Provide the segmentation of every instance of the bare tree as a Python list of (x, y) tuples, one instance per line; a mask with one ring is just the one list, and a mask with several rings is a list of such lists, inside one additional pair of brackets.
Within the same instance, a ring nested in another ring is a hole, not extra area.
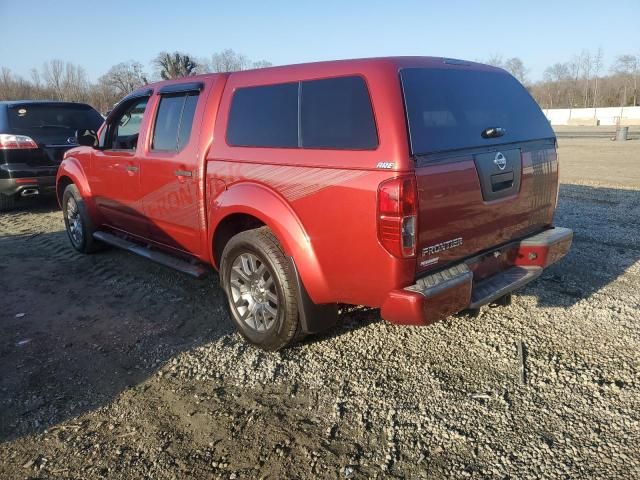
[(98, 79), (98, 83), (112, 88), (117, 95), (121, 97), (126, 95), (142, 85), (148, 83), (147, 76), (143, 70), (142, 66), (139, 62), (131, 61), (116, 64), (112, 67), (102, 76)]
[(244, 55), (238, 53), (231, 49), (226, 49), (212, 55), (209, 67), (210, 71), (217, 73), (220, 72), (228, 72), (245, 70), (250, 68), (250, 60)]
[(603, 51), (601, 47), (599, 47), (596, 54), (593, 58), (593, 73), (594, 79), (593, 102), (593, 108), (597, 107), (598, 99), (598, 85), (599, 75), (601, 70), (603, 66)]
[(266, 60), (252, 61), (245, 55), (238, 53), (231, 49), (226, 49), (224, 50), (213, 54), (210, 61), (207, 66), (208, 71), (215, 72), (213, 73), (240, 71), (255, 68), (263, 68), (271, 66), (273, 65)]
[(502, 55), (497, 53), (494, 53), (490, 55), (490, 56), (487, 60), (483, 62), (489, 65), (501, 68), (505, 67), (504, 66), (503, 56)]
[(174, 79), (194, 75), (198, 72), (199, 65), (190, 55), (179, 52), (170, 53), (164, 52), (160, 52), (153, 62), (158, 71), (160, 77), (165, 80)]
[(588, 50), (583, 50), (579, 57), (579, 62), (580, 68), (582, 72), (583, 88), (583, 101), (584, 107), (588, 107), (589, 101), (590, 82), (593, 64), (593, 60), (591, 54)]
[(61, 60), (55, 59), (44, 63), (42, 73), (43, 71), (43, 76), (46, 86), (51, 90), (54, 95), (56, 100), (63, 100), (64, 91), (64, 62)]
[(256, 69), (263, 68), (267, 68), (272, 66), (274, 65), (270, 62), (265, 60), (260, 60), (252, 63), (252, 68)]
[[(640, 56), (636, 56), (628, 54), (617, 56), (611, 70), (615, 73), (621, 75), (625, 81), (625, 88), (628, 84), (632, 89), (633, 95), (633, 106), (638, 105), (638, 83), (640, 76)], [(624, 104), (628, 100), (624, 97)]]
[(503, 67), (506, 70), (522, 83), (526, 83), (526, 78), (527, 70), (524, 65), (521, 59), (517, 57), (512, 57), (505, 61)]

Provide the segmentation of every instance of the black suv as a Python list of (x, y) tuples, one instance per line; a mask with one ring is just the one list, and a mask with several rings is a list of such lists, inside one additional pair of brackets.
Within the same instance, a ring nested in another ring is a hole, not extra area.
[(17, 200), (23, 197), (35, 196), (40, 194), (55, 193), (55, 180), (57, 169), (65, 151), (76, 145), (75, 129), (92, 129), (97, 131), (103, 122), (103, 117), (89, 105), (78, 103), (43, 101), (2, 101), (0, 105), (0, 211), (12, 208)]

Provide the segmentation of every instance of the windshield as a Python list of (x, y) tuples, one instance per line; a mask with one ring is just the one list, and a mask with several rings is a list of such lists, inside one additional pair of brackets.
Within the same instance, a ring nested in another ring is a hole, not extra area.
[(39, 103), (33, 104), (16, 105), (8, 109), (9, 128), (16, 131), (63, 130), (74, 132), (78, 129), (87, 129), (98, 130), (103, 121), (102, 116), (90, 106), (82, 104), (73, 104)]
[[(417, 155), (449, 150), (555, 137), (549, 123), (537, 104), (522, 85), (513, 77), (502, 72), (484, 71), (465, 69), (442, 69), (408, 68), (400, 71), (412, 153)], [(503, 136), (492, 138), (483, 138), (482, 131), (497, 126), (507, 131)]]

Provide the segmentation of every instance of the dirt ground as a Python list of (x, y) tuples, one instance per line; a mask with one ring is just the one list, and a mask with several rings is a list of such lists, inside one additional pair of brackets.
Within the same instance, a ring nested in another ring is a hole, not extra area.
[(566, 183), (585, 185), (612, 186), (620, 186), (626, 188), (638, 188), (640, 184), (640, 140), (617, 142), (605, 139), (591, 138), (559, 138), (559, 153), (561, 182)]
[[(215, 274), (200, 282), (115, 249), (86, 257), (73, 252), (64, 232), (60, 213), (52, 203), (0, 214), (0, 479), (251, 478), (640, 478), (640, 141), (617, 143), (602, 139), (560, 139), (562, 185), (556, 223), (576, 230), (571, 254), (515, 296), (511, 307), (484, 308), (478, 318), (460, 315), (426, 328), (397, 327), (381, 321), (377, 310), (354, 309), (343, 313), (336, 329), (283, 352), (268, 354), (247, 346), (229, 324)], [(524, 346), (525, 382), (521, 381), (517, 344)]]

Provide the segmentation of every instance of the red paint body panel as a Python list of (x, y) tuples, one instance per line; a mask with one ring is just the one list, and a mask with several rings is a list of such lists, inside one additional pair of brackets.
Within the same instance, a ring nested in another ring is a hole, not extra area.
[[(398, 72), (400, 67), (461, 68), (436, 58), (402, 57), (314, 63), (225, 74), (203, 75), (146, 86), (141, 90), (153, 89), (143, 118), (136, 151), (122, 152), (81, 147), (68, 151), (57, 175), (60, 182), (65, 176), (75, 183), (86, 200), (97, 226), (129, 233), (159, 247), (193, 257), (215, 267), (214, 243), (219, 225), (234, 214), (249, 215), (270, 227), (281, 243), (286, 254), (292, 256), (304, 285), (314, 303), (345, 303), (382, 307), (383, 317), (400, 323), (427, 324), (469, 305), (472, 285), (466, 285), (430, 298), (403, 289), (415, 283), (417, 277), (550, 227), (557, 197), (558, 170), (555, 146), (516, 145), (510, 148), (522, 148), (521, 186), (518, 194), (492, 202), (483, 201), (473, 153), (461, 153), (418, 167), (410, 154), (405, 111)], [(243, 87), (356, 75), (363, 78), (369, 91), (380, 145), (374, 150), (349, 150), (233, 147), (226, 143), (226, 129), (234, 90)], [(403, 175), (415, 175), (418, 189), (417, 241), (418, 253), (414, 258), (396, 258), (378, 242), (377, 219), (377, 189), (383, 181)], [(150, 147), (162, 86), (201, 81), (202, 85), (189, 142), (181, 152), (154, 152)], [(531, 251), (513, 247), (500, 259), (474, 262), (470, 267), (478, 280), (520, 263)], [(425, 247), (462, 236), (461, 245), (441, 252), (436, 263), (420, 251)], [(544, 266), (560, 258), (564, 247), (545, 250), (538, 247), (527, 247), (535, 250)], [(472, 64), (475, 70), (497, 71), (494, 67)], [(192, 176), (176, 176), (175, 171), (190, 171)]]

